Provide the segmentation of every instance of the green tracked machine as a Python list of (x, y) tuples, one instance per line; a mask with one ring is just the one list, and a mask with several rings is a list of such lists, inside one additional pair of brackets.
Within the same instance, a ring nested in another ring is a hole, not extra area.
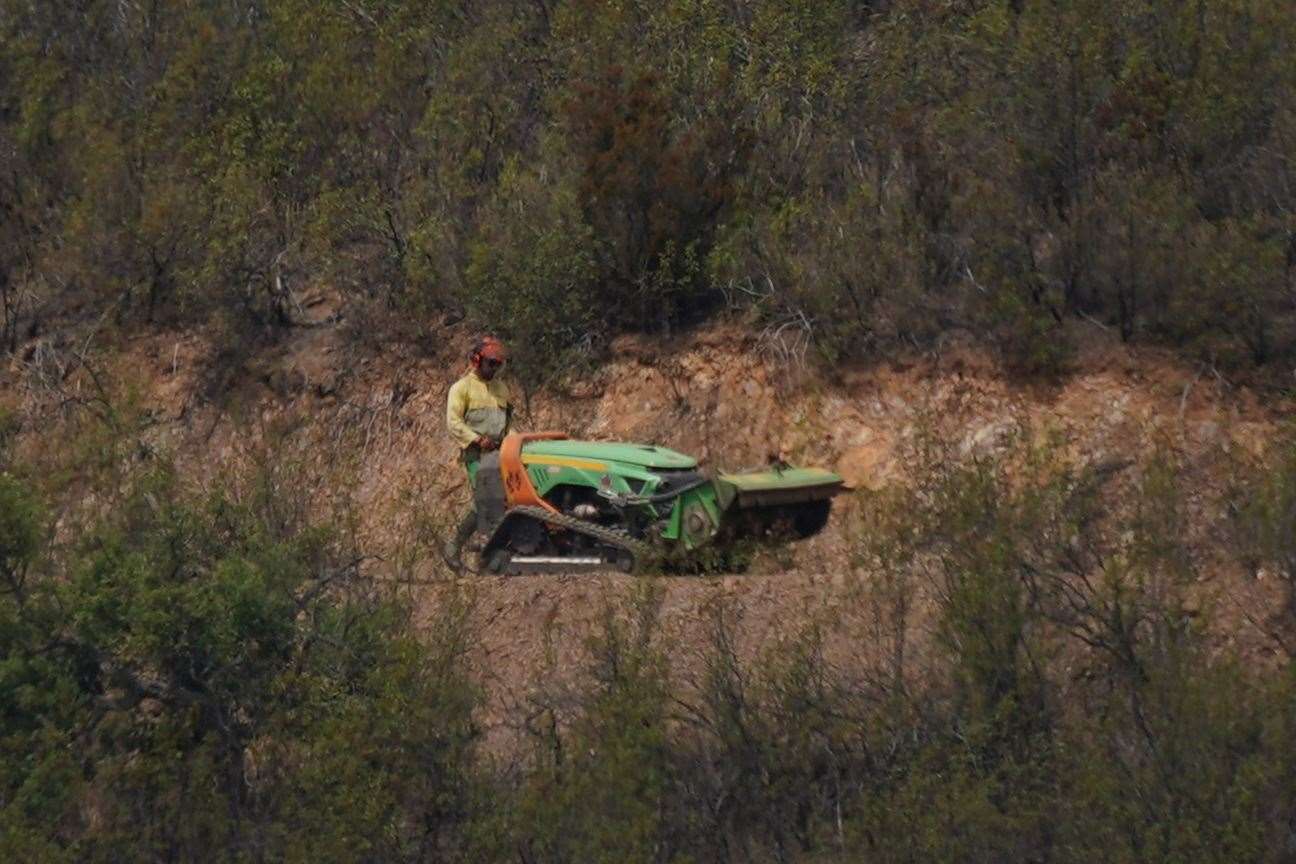
[(474, 493), (479, 531), (487, 538), (480, 554), (480, 571), (501, 574), (614, 570), (630, 572), (658, 562), (681, 561), (703, 548), (724, 549), (744, 538), (800, 539), (818, 533), (828, 521), (832, 498), (844, 488), (842, 478), (826, 470), (775, 465), (766, 470), (733, 474), (706, 472), (689, 456), (658, 446), (571, 440), (557, 433), (509, 434), (498, 450), (483, 457), (475, 474)]

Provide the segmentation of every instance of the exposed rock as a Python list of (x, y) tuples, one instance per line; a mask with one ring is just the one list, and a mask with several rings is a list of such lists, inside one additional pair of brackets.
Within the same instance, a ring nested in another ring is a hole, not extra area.
[(865, 488), (873, 490), (881, 489), (892, 476), (892, 454), (890, 448), (880, 442), (849, 449), (838, 459), (835, 470), (845, 481), (850, 488)]
[(959, 446), (959, 454), (965, 456), (985, 453), (995, 450), (1009, 440), (1014, 430), (1014, 424), (1006, 420), (995, 420), (974, 429), (965, 436)]

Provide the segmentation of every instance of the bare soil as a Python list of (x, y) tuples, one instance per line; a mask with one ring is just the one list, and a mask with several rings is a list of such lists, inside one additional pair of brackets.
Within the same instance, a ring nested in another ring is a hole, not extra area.
[[(1217, 513), (1207, 512), (1230, 457), (1261, 451), (1291, 409), (1156, 349), (1127, 347), (1096, 327), (1081, 325), (1074, 334), (1081, 347), (1073, 371), (1055, 384), (1020, 384), (968, 340), (952, 338), (928, 354), (842, 368), (825, 375), (786, 365), (738, 326), (716, 327), (670, 340), (622, 338), (596, 373), (564, 386), (520, 395), (520, 428), (561, 430), (575, 437), (659, 443), (728, 469), (763, 465), (773, 457), (835, 469), (857, 492), (838, 499), (830, 525), (820, 536), (793, 548), (760, 556), (748, 573), (716, 577), (656, 576), (662, 595), (661, 615), (677, 675), (695, 675), (713, 611), (721, 606), (739, 617), (739, 652), (753, 657), (817, 622), (825, 628), (828, 658), (848, 673), (866, 674), (886, 641), (878, 630), (877, 597), (869, 576), (854, 560), (857, 496), (907, 480), (913, 469), (908, 457), (922, 435), (934, 436), (961, 454), (994, 451), (1019, 434), (1051, 435), (1074, 460), (1144, 459), (1157, 448), (1174, 453), (1192, 479), (1194, 548), (1209, 561)], [(467, 504), (467, 486), (443, 427), (446, 389), (462, 371), (471, 333), (450, 327), (433, 336), (431, 350), (397, 346), (363, 347), (337, 324), (309, 328), (249, 359), (212, 394), (213, 350), (203, 333), (150, 335), (128, 341), (98, 360), (114, 394), (129, 393), (147, 417), (148, 447), (171, 453), (194, 483), (213, 485), (243, 469), (271, 447), (295, 460), (309, 507), (327, 509), (353, 497), (361, 542), (386, 562), (417, 561), (400, 572), (418, 595), (425, 627), (448, 594), (471, 597), (478, 628), (472, 659), (489, 691), (489, 722), (503, 723), (535, 688), (580, 667), (603, 614), (632, 592), (634, 576), (453, 578), (432, 553), (445, 526)], [(32, 459), (48, 458), (69, 423), (71, 397), (39, 374), (28, 350), (13, 358), (0, 385), (0, 402), (25, 420), (18, 446)], [(1224, 639), (1263, 659), (1273, 651), (1260, 623), (1277, 601), (1277, 586), (1251, 575), (1207, 569)], [(908, 641), (921, 651), (925, 625), (919, 613)], [(76, 397), (92, 395), (88, 383), (74, 377)]]

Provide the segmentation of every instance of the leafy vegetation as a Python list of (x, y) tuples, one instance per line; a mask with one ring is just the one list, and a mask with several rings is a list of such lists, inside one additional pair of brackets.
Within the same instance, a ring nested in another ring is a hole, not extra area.
[[(1048, 449), (1020, 446), (1003, 459), (958, 460), (937, 453), (918, 485), (874, 498), (865, 511), (869, 539), (858, 552), (868, 577), (856, 602), (865, 615), (841, 630), (860, 634), (845, 666), (832, 661), (824, 648), (832, 615), (809, 619), (765, 655), (743, 660), (735, 642), (741, 607), (721, 603), (711, 613), (711, 640), (687, 686), (665, 684), (672, 650), (656, 621), (659, 595), (643, 590), (593, 639), (587, 689), (575, 698), (562, 689), (537, 699), (531, 714), (537, 753), (504, 800), (516, 815), (511, 831), (524, 860), (731, 861), (1093, 861), (1287, 861), (1291, 855), (1293, 692), (1291, 653), (1267, 669), (1251, 669), (1212, 638), (1207, 604), (1182, 542), (1184, 505), (1178, 471), (1168, 458), (1141, 470), (1113, 463), (1078, 469)], [(1111, 483), (1130, 483), (1137, 490), (1135, 513), (1112, 516), (1099, 496)], [(935, 632), (933, 645), (907, 651), (922, 629)]]
[(461, 613), (448, 606), (430, 641), (416, 637), (403, 604), (360, 577), (357, 562), (324, 526), (284, 526), (263, 494), (217, 494), (200, 500), (180, 493), (173, 478), (151, 471), (139, 477), (124, 507), (68, 550), (56, 549), (32, 483), (0, 474), (0, 848), (6, 860), (419, 860), (449, 854), (464, 843), (462, 826), (471, 801), (475, 694), (461, 661), (465, 632)]
[(525, 344), (532, 376), (545, 377), (572, 349), (589, 354), (619, 329), (667, 330), (726, 310), (749, 316), (769, 337), (831, 359), (927, 341), (953, 327), (987, 334), (1016, 367), (1046, 372), (1066, 367), (1065, 321), (1081, 315), (1113, 327), (1123, 338), (1167, 341), (1223, 367), (1265, 366), (1291, 358), (1296, 334), (1293, 282), (1296, 11), (1288, 0), (1222, 0), (1216, 3), (986, 0), (967, 4), (679, 0), (606, 4), (580, 0), (455, 2), (219, 0), (187, 4), (3, 0), (0, 20), (0, 338), (8, 351), (67, 312), (112, 308), (118, 321), (180, 322), (217, 315), (233, 340), (293, 326), (303, 290), (324, 283), (344, 291), (357, 331), (413, 336), (462, 313)]
[[(938, 447), (915, 453), (917, 482), (862, 499), (856, 589), (845, 604), (789, 623), (786, 638), (754, 656), (738, 646), (743, 607), (721, 598), (709, 611), (707, 644), (687, 655), (671, 644), (660, 620), (661, 588), (650, 579), (605, 608), (578, 675), (535, 669), (534, 684), (503, 720), (520, 737), (488, 746), (481, 732), (480, 675), (464, 660), (474, 637), (471, 597), (442, 591), (417, 629), (404, 593), (412, 557), (378, 561), (356, 546), (343, 509), (325, 519), (290, 458), (281, 454), (209, 491), (186, 488), (158, 454), (113, 477), (124, 485), (105, 513), (56, 511), (42, 490), (59, 483), (0, 453), (0, 844), (6, 860), (758, 861), (939, 860), (1290, 861), (1296, 730), (1291, 603), (1279, 603), (1250, 624), (1273, 650), (1261, 663), (1222, 640), (1212, 589), (1189, 550), (1183, 480), (1170, 454), (1147, 465), (1073, 465), (1048, 443), (1017, 442), (999, 457), (960, 456)], [(1218, 566), (1267, 569), (1289, 589), (1291, 560), (1281, 528), (1296, 490), (1289, 440), (1239, 469), (1217, 507), (1228, 513)], [(1116, 483), (1129, 506), (1111, 507)]]
[[(302, 323), (299, 302), (311, 285), (335, 286), (354, 332), (409, 339), (460, 315), (513, 337), (526, 376), (552, 376), (623, 330), (667, 331), (722, 314), (742, 317), (782, 356), (864, 357), (965, 327), (987, 336), (1015, 368), (1052, 374), (1068, 364), (1067, 322), (1084, 317), (1131, 340), (1160, 340), (1222, 367), (1281, 370), (1296, 357), (1292, 154), (1296, 152), (1296, 10), (1288, 0), (894, 2), (493, 0), (202, 0), (193, 3), (0, 0), (0, 348), (17, 352), (72, 435), (35, 467), (9, 453), (15, 421), (0, 415), (0, 860), (230, 860), (515, 861), (1292, 861), (1296, 782), (1296, 451), (1288, 439), (1238, 469), (1222, 499), (1187, 495), (1172, 453), (1148, 466), (1074, 466), (1047, 445), (1020, 442), (999, 460), (922, 452), (913, 486), (862, 498), (852, 620), (810, 616), (756, 658), (738, 647), (742, 608), (718, 603), (703, 652), (682, 663), (659, 620), (661, 594), (648, 584), (606, 610), (577, 679), (538, 683), (513, 718), (525, 745), (506, 754), (482, 737), (481, 670), (468, 666), (472, 604), (447, 593), (416, 630), (409, 598), (396, 589), (427, 540), (378, 562), (277, 458), (217, 489), (192, 489), (146, 439), (149, 417), (127, 384), (30, 341), (71, 321), (140, 329), (215, 320), (229, 356)], [(1189, 544), (1189, 510), (1213, 515), (1213, 564), (1276, 586), (1282, 601), (1251, 625), (1272, 645), (1263, 659), (1237, 652)]]

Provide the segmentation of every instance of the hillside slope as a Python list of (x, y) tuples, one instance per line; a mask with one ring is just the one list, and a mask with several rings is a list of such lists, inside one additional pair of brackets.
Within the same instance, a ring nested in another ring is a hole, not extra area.
[[(749, 573), (660, 577), (662, 616), (679, 672), (687, 677), (711, 612), (720, 606), (737, 615), (740, 649), (749, 656), (816, 623), (826, 628), (831, 659), (847, 669), (876, 651), (876, 610), (868, 571), (857, 559), (859, 497), (911, 481), (923, 442), (940, 441), (955, 456), (991, 455), (1021, 437), (1045, 439), (1079, 464), (1146, 460), (1153, 452), (1172, 453), (1189, 479), (1193, 554), (1209, 565), (1217, 513), (1207, 511), (1232, 459), (1261, 451), (1290, 409), (1153, 350), (1128, 348), (1094, 327), (1073, 334), (1083, 347), (1072, 373), (1053, 385), (1018, 385), (978, 349), (951, 339), (933, 354), (819, 374), (782, 362), (763, 342), (734, 327), (716, 327), (670, 341), (623, 338), (596, 371), (567, 386), (524, 395), (519, 426), (597, 439), (656, 441), (725, 468), (760, 465), (773, 454), (838, 470), (857, 492), (840, 498), (828, 530), (808, 543), (758, 557)], [(452, 328), (442, 332), (433, 352), (364, 349), (335, 324), (311, 328), (252, 359), (214, 395), (211, 352), (200, 333), (137, 338), (96, 360), (111, 392), (130, 396), (147, 450), (174, 454), (181, 472), (208, 486), (275, 453), (293, 466), (282, 482), (297, 484), (304, 507), (322, 512), (349, 497), (360, 545), (383, 562), (415, 561), (404, 573), (430, 613), (445, 596), (471, 597), (480, 627), (474, 655), (501, 719), (534, 688), (580, 664), (587, 638), (610, 605), (626, 597), (635, 580), (620, 576), (452, 577), (437, 561), (441, 532), (468, 500), (464, 480), (443, 430), (444, 398), (472, 334)], [(56, 460), (51, 429), (71, 439), (78, 403), (93, 407), (91, 380), (75, 373), (74, 347), (32, 346), (12, 362), (0, 398), (24, 420), (19, 446), (31, 460)], [(1277, 586), (1205, 566), (1203, 592), (1219, 601), (1222, 637), (1260, 658), (1272, 651), (1261, 623), (1278, 599)], [(914, 645), (923, 644), (922, 614), (913, 617)], [(61, 356), (66, 378), (48, 374)]]

